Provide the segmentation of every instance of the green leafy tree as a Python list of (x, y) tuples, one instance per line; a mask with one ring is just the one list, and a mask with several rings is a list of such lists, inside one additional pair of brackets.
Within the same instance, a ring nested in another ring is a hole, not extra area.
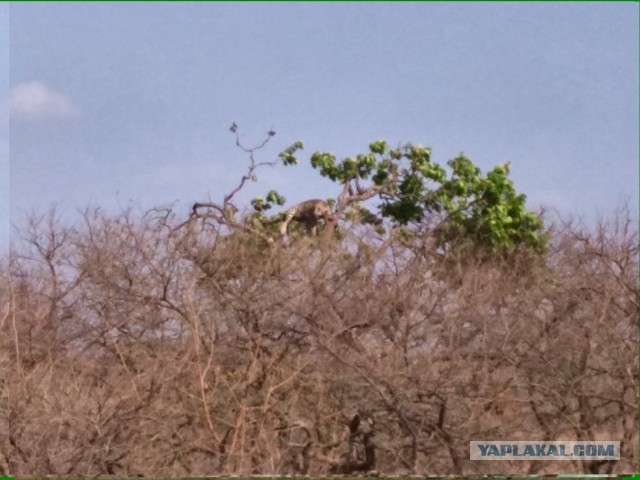
[[(409, 144), (392, 150), (384, 140), (370, 143), (369, 152), (339, 160), (332, 153), (316, 152), (310, 157), (311, 164), (322, 176), (342, 185), (342, 191), (338, 197), (333, 225), (328, 226), (331, 231), (349, 206), (377, 196), (381, 201), (376, 215), (364, 209), (363, 221), (380, 226), (383, 218), (393, 226), (403, 226), (422, 223), (428, 215), (441, 214), (443, 218), (437, 231), (440, 244), (447, 246), (470, 243), (479, 248), (492, 252), (510, 252), (524, 245), (542, 253), (548, 243), (542, 219), (535, 213), (525, 209), (526, 196), (518, 193), (509, 177), (509, 164), (498, 165), (485, 175), (469, 158), (461, 154), (447, 163), (449, 170), (431, 160), (431, 148)], [(296, 152), (303, 147), (302, 142), (297, 142), (279, 155), (285, 165), (297, 164)]]
[[(337, 222), (348, 217), (373, 226), (381, 234), (386, 227), (402, 231), (403, 238), (412, 233), (411, 227), (420, 228), (428, 225), (444, 249), (470, 245), (476, 249), (491, 253), (509, 253), (523, 247), (539, 252), (545, 252), (548, 241), (543, 222), (539, 215), (526, 209), (526, 196), (517, 192), (509, 175), (509, 164), (498, 165), (485, 174), (468, 158), (461, 154), (443, 166), (432, 161), (431, 148), (416, 144), (409, 144), (393, 149), (383, 140), (370, 143), (368, 152), (338, 160), (334, 154), (326, 152), (314, 152), (310, 158), (311, 166), (323, 176), (340, 185), (341, 189), (335, 201), (334, 213), (325, 226), (323, 235), (327, 238), (335, 237)], [(282, 213), (269, 217), (265, 214), (276, 205), (283, 206), (286, 199), (273, 189), (264, 197), (257, 197), (251, 201), (254, 212), (243, 222), (238, 222), (230, 212), (238, 211), (231, 201), (247, 180), (257, 181), (256, 168), (263, 166), (274, 166), (280, 162), (285, 166), (298, 165), (298, 152), (304, 148), (303, 142), (298, 141), (282, 151), (276, 160), (268, 162), (257, 162), (254, 153), (264, 147), (275, 134), (272, 129), (261, 144), (251, 148), (242, 146), (235, 122), (231, 130), (236, 136), (236, 144), (249, 155), (249, 168), (237, 187), (224, 197), (222, 204), (211, 202), (194, 204), (192, 215), (188, 223), (203, 217), (214, 218), (231, 229), (254, 233), (271, 244), (278, 230), (273, 227), (281, 218)], [(380, 200), (376, 212), (364, 208), (361, 203), (375, 197)]]

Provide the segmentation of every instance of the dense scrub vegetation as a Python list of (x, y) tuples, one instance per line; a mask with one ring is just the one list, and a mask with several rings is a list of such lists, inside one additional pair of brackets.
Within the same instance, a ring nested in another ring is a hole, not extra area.
[[(220, 207), (218, 216), (194, 214), (187, 223), (170, 209), (110, 216), (98, 210), (86, 211), (82, 222), (72, 227), (61, 224), (54, 214), (32, 218), (0, 265), (0, 474), (76, 476), (187, 476), (221, 474), (321, 474), (378, 471), (385, 474), (581, 473), (631, 473), (638, 463), (637, 389), (638, 239), (636, 225), (624, 210), (592, 229), (561, 222), (545, 233), (545, 248), (517, 248), (493, 257), (474, 248), (446, 248), (438, 230), (425, 221), (384, 230), (355, 213), (342, 219), (338, 236), (300, 237), (289, 242), (271, 242), (251, 223), (228, 224), (233, 214)], [(622, 453), (620, 462), (470, 462), (469, 440), (504, 440), (621, 440)], [(471, 222), (473, 236), (482, 230)]]

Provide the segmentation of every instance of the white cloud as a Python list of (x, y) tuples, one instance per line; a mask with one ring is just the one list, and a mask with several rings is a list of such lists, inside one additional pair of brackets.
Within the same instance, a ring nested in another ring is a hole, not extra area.
[(68, 98), (63, 94), (52, 89), (45, 84), (39, 81), (31, 81), (20, 83), (11, 90), (10, 97), (10, 112), (11, 118), (25, 121), (34, 120), (40, 120), (53, 118), (58, 119), (64, 119), (76, 117), (78, 113), (76, 108)]

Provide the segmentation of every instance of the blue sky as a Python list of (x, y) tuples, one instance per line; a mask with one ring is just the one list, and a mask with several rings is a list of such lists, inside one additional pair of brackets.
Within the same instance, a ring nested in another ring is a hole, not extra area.
[(4, 99), (0, 104), (0, 248), (8, 243), (10, 221), (9, 200), (9, 119), (8, 110), (9, 88), (9, 4), (0, 4), (0, 65), (5, 67), (0, 69), (0, 98)]
[[(434, 160), (443, 163), (462, 151), (484, 169), (511, 160), (513, 178), (533, 209), (542, 204), (581, 216), (610, 212), (625, 196), (638, 205), (639, 9), (638, 3), (77, 3), (0, 3), (0, 60), (9, 66), (0, 76), (5, 102), (0, 107), (5, 124), (0, 127), (1, 216), (20, 227), (29, 211), (43, 212), (56, 203), (67, 221), (77, 219), (77, 210), (92, 205), (113, 213), (129, 205), (149, 208), (174, 202), (185, 215), (193, 201), (220, 200), (246, 170), (246, 156), (237, 150), (228, 128), (232, 121), (239, 123), (245, 143), (258, 142), (272, 125), (278, 134), (258, 158), (271, 161), (282, 148), (300, 139), (306, 146), (302, 164), (294, 169), (280, 167), (259, 172), (259, 180), (240, 197), (244, 202), (275, 187), (292, 202), (307, 198), (336, 196), (339, 189), (309, 168), (308, 156), (318, 149), (345, 156), (363, 152), (371, 141), (384, 139), (393, 145), (409, 141), (432, 146)], [(0, 224), (0, 236), (6, 241), (9, 221)], [(10, 183), (10, 207), (5, 189)]]

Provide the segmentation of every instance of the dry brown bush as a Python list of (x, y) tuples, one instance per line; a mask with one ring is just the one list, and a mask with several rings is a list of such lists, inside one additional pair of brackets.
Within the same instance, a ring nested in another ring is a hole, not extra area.
[[(627, 211), (591, 230), (568, 224), (555, 229), (552, 250), (542, 263), (520, 258), (480, 263), (470, 255), (444, 259), (417, 236), (412, 243), (382, 240), (362, 227), (350, 229), (339, 243), (304, 238), (287, 247), (268, 244), (246, 232), (228, 234), (209, 222), (182, 230), (170, 209), (137, 217), (129, 211), (115, 217), (86, 211), (82, 225), (67, 229), (52, 215), (32, 219), (23, 237), (2, 260), (0, 299), (0, 474), (22, 476), (187, 476), (221, 474), (326, 474), (376, 470), (385, 474), (584, 473), (631, 473), (638, 463), (637, 396), (638, 237)], [(469, 440), (508, 440), (621, 440), (622, 454), (620, 462), (470, 462)]]

